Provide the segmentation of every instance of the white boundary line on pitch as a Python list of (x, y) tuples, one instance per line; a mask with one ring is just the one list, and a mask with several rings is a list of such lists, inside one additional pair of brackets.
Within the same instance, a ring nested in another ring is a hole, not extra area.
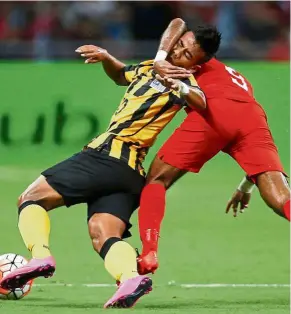
[[(164, 285), (158, 285), (156, 286), (164, 287), (169, 286), (174, 286), (182, 288), (290, 288), (290, 284), (224, 284), (220, 283), (202, 284), (177, 284), (169, 282), (171, 283)], [(116, 285), (112, 284), (93, 283), (91, 284), (75, 284), (67, 283), (69, 284), (63, 283), (54, 283), (50, 284), (35, 284), (32, 286), (39, 287), (78, 287), (95, 288), (99, 288), (116, 287)]]

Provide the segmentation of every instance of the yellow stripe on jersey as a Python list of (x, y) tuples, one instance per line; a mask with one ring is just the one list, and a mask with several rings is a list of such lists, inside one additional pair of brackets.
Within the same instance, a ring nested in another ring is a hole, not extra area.
[(117, 140), (113, 139), (112, 142), (110, 151), (109, 156), (119, 159), (121, 158), (121, 153), (122, 147), (124, 143), (124, 142)]
[[(126, 66), (124, 69), (124, 75), (129, 84), (125, 94), (116, 111), (112, 117), (108, 128), (105, 133), (92, 140), (87, 146), (93, 148), (106, 151), (112, 157), (126, 161), (130, 167), (139, 171), (144, 172), (141, 164), (149, 147), (153, 145), (158, 135), (163, 129), (172, 119), (185, 103), (184, 99), (176, 92), (167, 88), (155, 79), (155, 74), (153, 70), (153, 60), (139, 63), (139, 65), (133, 66)], [(186, 83), (191, 86), (197, 86), (196, 80), (192, 76)]]
[(137, 158), (138, 153), (137, 149), (130, 149), (130, 153), (128, 163), (131, 168), (135, 169), (137, 165), (137, 164), (139, 161)]

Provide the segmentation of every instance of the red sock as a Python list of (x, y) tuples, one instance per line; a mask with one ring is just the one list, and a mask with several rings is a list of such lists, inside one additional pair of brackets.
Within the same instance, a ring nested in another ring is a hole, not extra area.
[(143, 245), (143, 249), (142, 254), (146, 254), (152, 250), (157, 251), (158, 245), (158, 240), (160, 229), (161, 223), (163, 219), (165, 211), (165, 202), (166, 192), (165, 187), (159, 184), (150, 184), (144, 187), (141, 197), (140, 208), (138, 214), (140, 235)]
[(285, 204), (283, 208), (285, 217), (290, 221), (290, 198)]

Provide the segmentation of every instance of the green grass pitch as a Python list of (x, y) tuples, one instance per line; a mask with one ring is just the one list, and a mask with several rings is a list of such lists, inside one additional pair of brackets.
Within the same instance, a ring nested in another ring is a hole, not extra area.
[[(228, 156), (221, 154), (204, 167), (200, 175), (187, 175), (167, 193), (167, 212), (162, 231), (160, 245), (160, 268), (153, 277), (154, 289), (137, 304), (134, 311), (138, 313), (185, 314), (191, 313), (200, 314), (282, 314), (289, 313), (290, 291), (289, 224), (274, 214), (263, 202), (255, 190), (249, 209), (236, 219), (223, 213), (227, 201), (243, 176), (243, 172)], [(9, 146), (0, 143), (0, 189), (1, 193), (0, 212), (1, 222), (0, 227), (0, 254), (14, 252), (29, 257), (17, 230), (17, 197), (36, 176), (45, 168), (77, 151), (83, 145), (69, 142), (61, 146), (51, 143), (51, 126), (49, 119), (45, 141), (42, 145), (33, 145), (21, 137), (35, 120), (29, 120), (31, 116), (43, 112), (49, 117), (53, 115), (50, 105), (60, 99), (66, 101), (68, 111), (77, 113), (79, 106), (95, 112), (100, 119), (100, 127), (104, 128), (124, 89), (113, 86), (109, 80), (105, 80), (100, 67), (75, 64), (1, 64), (1, 86), (6, 86), (1, 93), (0, 117), (8, 112), (14, 119), (11, 134), (18, 141)], [(29, 296), (20, 301), (0, 301), (0, 314), (84, 314), (103, 313), (103, 305), (114, 292), (114, 286), (100, 287), (101, 284), (114, 284), (106, 272), (100, 259), (92, 250), (87, 231), (85, 206), (81, 205), (68, 209), (58, 209), (51, 213), (52, 224), (51, 247), (57, 261), (56, 276), (47, 280), (43, 279), (37, 280)], [(254, 85), (256, 97), (264, 106), (269, 117), (269, 122), (284, 165), (289, 174), (289, 87), (289, 64), (243, 63), (230, 64), (247, 76)], [(161, 136), (147, 159), (147, 166), (160, 145), (183, 118), (182, 112)], [(140, 247), (136, 225), (136, 213), (133, 217), (133, 237), (129, 240), (135, 247)], [(202, 284), (191, 288), (184, 288), (184, 284)], [(71, 134), (76, 134), (72, 123), (70, 127)], [(213, 288), (210, 284), (227, 284)], [(15, 93), (15, 86), (19, 86), (19, 91)], [(230, 284), (242, 284), (238, 288)], [(90, 284), (100, 285), (90, 288)]]

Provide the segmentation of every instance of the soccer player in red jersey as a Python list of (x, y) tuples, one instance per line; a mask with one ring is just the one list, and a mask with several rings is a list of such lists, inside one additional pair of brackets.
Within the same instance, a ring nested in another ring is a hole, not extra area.
[[(188, 172), (198, 173), (205, 163), (221, 151), (230, 155), (243, 168), (247, 175), (243, 180), (227, 206), (227, 212), (232, 208), (236, 217), (239, 203), (241, 211), (248, 206), (252, 189), (256, 183), (264, 202), (279, 215), (290, 221), (290, 192), (275, 144), (267, 122), (267, 118), (262, 106), (254, 99), (252, 86), (244, 76), (213, 57), (212, 59), (205, 64), (201, 64), (195, 75), (197, 82), (206, 95), (207, 103), (207, 109), (202, 112), (188, 110), (186, 119), (175, 131), (159, 151), (150, 168), (147, 179), (147, 184), (142, 193), (139, 214), (139, 226), (143, 249), (138, 261), (140, 275), (155, 271), (158, 267), (157, 252), (160, 227), (164, 215), (166, 190), (178, 179)], [(173, 43), (173, 36), (178, 39), (186, 29), (184, 21), (180, 20), (180, 27), (178, 33), (167, 30), (163, 36), (154, 67), (159, 80), (167, 87), (177, 84), (178, 73), (166, 60), (175, 60), (175, 64), (179, 66), (179, 59), (183, 58), (183, 46), (179, 39)], [(174, 75), (175, 79), (169, 80)], [(195, 38), (198, 43), (199, 38)]]

